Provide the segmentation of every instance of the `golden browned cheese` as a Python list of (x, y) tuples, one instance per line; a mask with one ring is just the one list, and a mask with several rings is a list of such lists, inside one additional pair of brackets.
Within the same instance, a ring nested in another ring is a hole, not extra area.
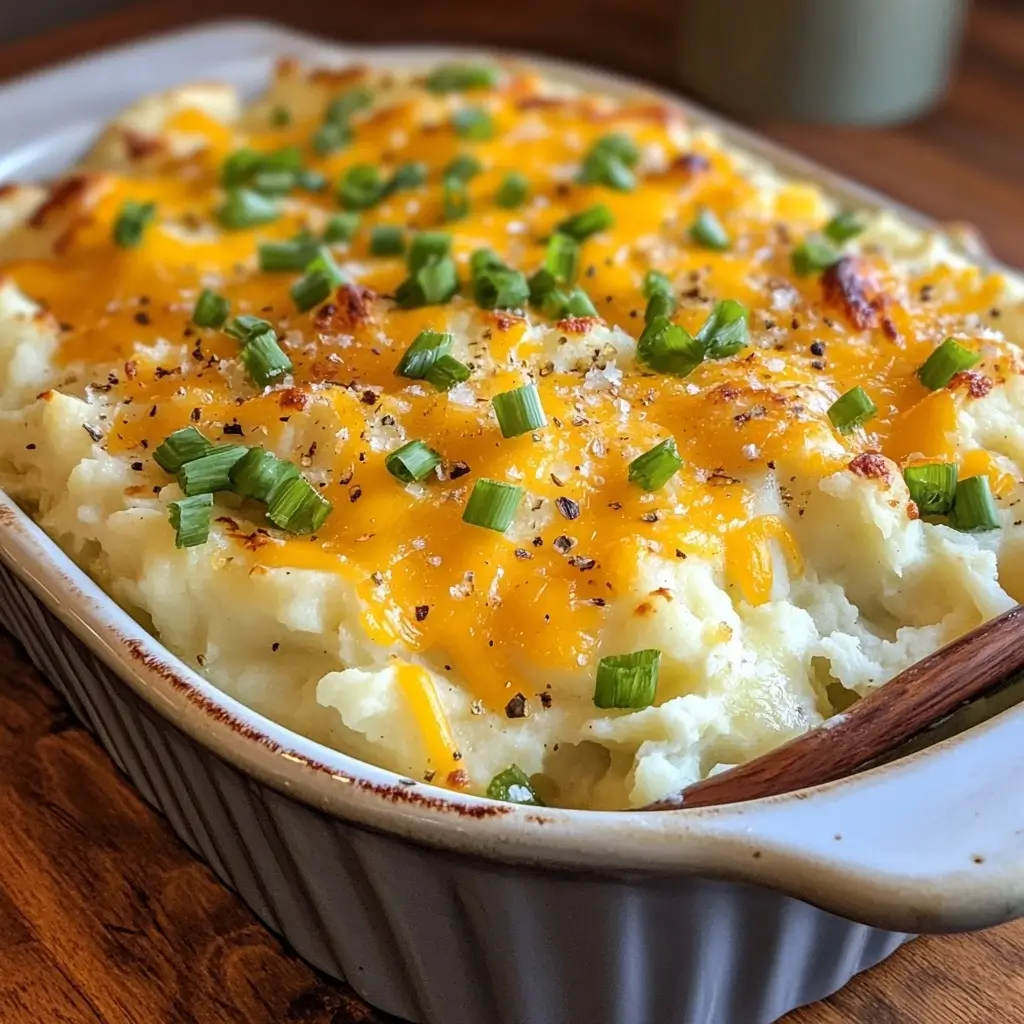
[[(974, 269), (939, 268), (912, 278), (867, 250), (824, 275), (794, 276), (791, 249), (828, 217), (820, 195), (812, 186), (786, 185), (764, 207), (756, 184), (712, 140), (688, 135), (678, 113), (657, 103), (550, 98), (538, 77), (516, 71), (494, 89), (474, 90), (451, 101), (414, 88), (399, 102), (353, 117), (353, 142), (325, 158), (309, 142), (323, 113), (246, 133), (190, 109), (176, 115), (167, 129), (200, 136), (206, 144), (191, 157), (161, 162), (148, 174), (103, 177), (102, 197), (48, 259), (11, 262), (3, 268), (25, 293), (51, 310), (62, 325), (58, 359), (64, 366), (86, 365), (112, 404), (105, 446), (148, 465), (155, 447), (171, 432), (192, 423), (214, 440), (274, 446), (288, 420), (318, 403), (330, 406), (340, 428), (310, 452), (277, 452), (324, 471), (333, 513), (315, 537), (292, 537), (272, 529), (234, 540), (255, 549), (259, 564), (342, 571), (359, 581), (364, 626), (374, 640), (418, 653), (441, 648), (474, 695), (502, 707), (511, 691), (531, 692), (524, 656), (554, 669), (596, 668), (598, 638), (610, 604), (630, 586), (640, 549), (654, 545), (665, 557), (722, 556), (737, 596), (755, 604), (768, 600), (773, 586), (769, 544), (780, 541), (793, 573), (801, 572), (801, 552), (781, 517), (759, 515), (749, 482), (779, 466), (813, 480), (841, 469), (862, 453), (879, 451), (899, 462), (956, 458), (956, 408), (987, 383), (967, 377), (931, 394), (914, 373), (943, 338), (997, 303), (1003, 283)], [(676, 321), (695, 333), (717, 299), (734, 298), (749, 308), (752, 344), (737, 355), (704, 363), (685, 379), (658, 374), (631, 361), (601, 388), (589, 387), (585, 375), (610, 359), (602, 339), (578, 365), (555, 371), (543, 354), (543, 323), (569, 344), (608, 325), (638, 337), (644, 325), (643, 275), (652, 267), (670, 275), (682, 294)], [(334, 250), (352, 280), (319, 308), (299, 314), (288, 294), (299, 273), (261, 273), (254, 259), (260, 241), (288, 239), (338, 209), (334, 184), (347, 167), (370, 162), (386, 174), (409, 160), (428, 165), (429, 182), (364, 211), (352, 244)], [(468, 255), (486, 245), (529, 275), (543, 263), (544, 243), (558, 221), (598, 203), (608, 204), (615, 226), (583, 242), (580, 281), (600, 315), (551, 325), (539, 314), (477, 311), (469, 285)], [(252, 229), (227, 231), (217, 223), (220, 166), (240, 146), (266, 151), (292, 145), (331, 183), (322, 193), (298, 191), (282, 201), (278, 220)], [(375, 224), (451, 231), (463, 292), (446, 305), (402, 311), (389, 298), (407, 273), (402, 257), (371, 257), (367, 242)], [(237, 358), (239, 343), (219, 330), (196, 328), (189, 319), (199, 290), (208, 283), (229, 300), (233, 314), (247, 312), (271, 321), (295, 367), (293, 380), (262, 392), (220, 363)], [(447, 329), (460, 310), (485, 320), (486, 358), (470, 359), (472, 401), (461, 402), (393, 372), (404, 350), (424, 328)], [(570, 498), (535, 537), (515, 539), (462, 522), (466, 498), (480, 477), (521, 483), (534, 501)], [(573, 181), (582, 153), (613, 130), (624, 132), (658, 160), (640, 161), (637, 188), (627, 192)], [(389, 419), (445, 456), (441, 477), (407, 489), (386, 472), (384, 452), (368, 440)], [(488, 400), (531, 379), (538, 385), (549, 424), (517, 438), (503, 439)], [(669, 488), (649, 496), (626, 480), (629, 460), (671, 435), (685, 464)], [(467, 151), (484, 166), (468, 183), (469, 212), (463, 219), (444, 221), (441, 169)], [(825, 414), (832, 400), (859, 384), (880, 410), (866, 430), (839, 436)], [(112, 223), (126, 200), (156, 201), (159, 216), (136, 249), (119, 249), (112, 241)], [(433, 688), (409, 677), (402, 687), (425, 720), (437, 720), (434, 765), (454, 768)], [(487, 106), (497, 130), (487, 141), (461, 139), (443, 112), (452, 102)], [(689, 240), (688, 228), (701, 208), (714, 210), (733, 242), (726, 252), (712, 252)], [(494, 196), (506, 172), (515, 168), (530, 180), (530, 199), (519, 209), (501, 209)], [(189, 344), (190, 358), (167, 366), (135, 357), (136, 346), (162, 339)], [(989, 472), (982, 454), (973, 454), (963, 474)], [(570, 467), (566, 477), (536, 469), (556, 463)]]

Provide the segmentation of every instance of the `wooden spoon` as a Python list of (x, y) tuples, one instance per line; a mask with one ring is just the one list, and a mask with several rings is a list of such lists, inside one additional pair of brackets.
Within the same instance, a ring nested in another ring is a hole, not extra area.
[(755, 759), (690, 786), (679, 795), (645, 808), (654, 810), (697, 807), (745, 801), (788, 792), (838, 779), (888, 752), (965, 703), (980, 696), (1024, 667), (1024, 606), (1020, 605), (966, 634), (902, 672), (842, 713), (820, 726)]

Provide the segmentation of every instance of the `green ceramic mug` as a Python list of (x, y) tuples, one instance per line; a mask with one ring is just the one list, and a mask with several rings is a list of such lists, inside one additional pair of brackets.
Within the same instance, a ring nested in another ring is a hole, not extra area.
[(780, 117), (819, 122), (877, 124), (898, 122), (914, 117), (932, 105), (944, 92), (961, 36), (966, 0), (685, 0), (682, 22), (680, 79), (685, 88), (716, 105), (745, 116)]

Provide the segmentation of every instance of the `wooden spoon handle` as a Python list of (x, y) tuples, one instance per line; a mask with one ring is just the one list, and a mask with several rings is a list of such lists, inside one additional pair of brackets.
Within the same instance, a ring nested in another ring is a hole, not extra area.
[(648, 809), (688, 808), (745, 801), (783, 793), (835, 780), (889, 751), (968, 700), (976, 698), (1024, 666), (1024, 606), (1020, 605), (956, 640), (902, 672), (849, 709), (820, 726), (751, 761), (688, 787), (680, 796), (662, 801)]

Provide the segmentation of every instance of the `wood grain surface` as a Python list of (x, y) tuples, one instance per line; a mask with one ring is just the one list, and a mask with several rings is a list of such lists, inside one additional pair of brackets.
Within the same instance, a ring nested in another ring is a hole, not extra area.
[[(177, 842), (166, 823), (146, 807), (11, 640), (0, 634), (0, 1023), (7, 1024), (383, 1024), (389, 1019), (371, 1010), (341, 985), (318, 975), (258, 924), (248, 910)], [(971, 17), (962, 68), (954, 89), (941, 108), (905, 128), (851, 130), (778, 124), (758, 126), (792, 147), (938, 217), (970, 221), (981, 230), (998, 256), (1024, 267), (1024, 3), (1018, 0), (977, 0)], [(190, 0), (157, 0), (0, 50), (0, 77), (23, 73), (92, 49), (215, 16), (271, 16), (312, 31), (351, 40), (489, 42), (581, 59), (671, 84), (679, 0), (525, 0), (503, 6), (467, 1), (379, 0), (374, 4), (281, 5)], [(785, 1024), (1024, 1024), (1024, 921), (978, 935), (919, 939), (829, 1000), (789, 1015)]]

